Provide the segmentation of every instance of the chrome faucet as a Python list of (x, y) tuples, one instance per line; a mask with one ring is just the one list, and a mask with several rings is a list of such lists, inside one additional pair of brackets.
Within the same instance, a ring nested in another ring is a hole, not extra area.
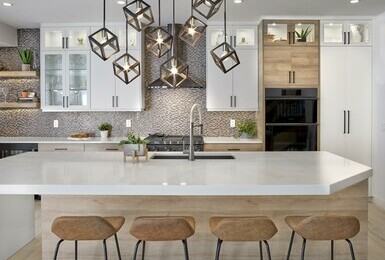
[[(191, 109), (190, 114), (190, 133), (189, 140), (190, 144), (189, 149), (189, 160), (191, 161), (195, 161), (194, 148), (193, 136), (194, 128), (200, 128), (200, 130), (199, 134), (202, 135), (203, 124), (202, 123), (201, 110), (199, 105), (198, 104), (194, 104)], [(199, 124), (197, 125), (194, 124), (193, 119), (193, 114), (196, 107), (199, 114)]]

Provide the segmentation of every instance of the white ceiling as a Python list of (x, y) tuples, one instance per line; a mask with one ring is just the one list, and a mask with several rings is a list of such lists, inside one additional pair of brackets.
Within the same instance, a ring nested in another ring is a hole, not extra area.
[[(228, 19), (232, 21), (254, 21), (259, 20), (261, 16), (341, 16), (375, 16), (385, 11), (385, 0), (363, 0), (358, 4), (350, 4), (350, 0), (247, 0), (242, 4), (234, 4), (232, 0), (228, 0)], [(0, 21), (11, 26), (19, 28), (25, 28), (38, 27), (42, 23), (90, 23), (101, 22), (102, 16), (102, 0), (0, 0), (0, 2), (10, 2), (14, 4), (13, 8), (0, 5)], [(107, 21), (114, 22), (124, 22), (122, 6), (117, 4), (115, 0), (107, 0)], [(176, 0), (176, 18), (177, 22), (182, 23), (186, 20), (190, 13), (190, 0)], [(162, 24), (170, 23), (172, 18), (172, 0), (161, 0), (162, 6)], [(153, 8), (154, 15), (157, 15), (157, 0), (146, 0)], [(220, 14), (215, 15), (211, 20), (221, 20), (223, 16), (221, 11)]]

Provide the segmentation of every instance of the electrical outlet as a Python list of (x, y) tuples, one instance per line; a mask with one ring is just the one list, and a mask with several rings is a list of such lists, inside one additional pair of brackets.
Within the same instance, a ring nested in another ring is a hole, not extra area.
[(54, 127), (54, 128), (58, 128), (58, 120), (54, 120), (54, 125), (53, 123)]
[(131, 119), (127, 119), (126, 122), (126, 127), (129, 128), (130, 128), (132, 124), (132, 120)]
[(234, 128), (236, 123), (235, 124), (235, 119), (230, 119), (230, 127), (233, 128)]

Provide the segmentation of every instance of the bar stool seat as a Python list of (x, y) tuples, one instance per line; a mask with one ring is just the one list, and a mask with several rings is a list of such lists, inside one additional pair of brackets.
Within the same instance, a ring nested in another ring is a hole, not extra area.
[(223, 241), (235, 241), (239, 242), (244, 241), (254, 241), (259, 242), (260, 250), (260, 258), (263, 259), (262, 242), (264, 242), (267, 250), (268, 259), (271, 259), (270, 248), (267, 240), (271, 239), (278, 231), (274, 223), (270, 218), (261, 216), (239, 217), (219, 217), (218, 216), (210, 218), (210, 227), (212, 234), (216, 236), (218, 239), (217, 245), (216, 260), (220, 259), (219, 258), (221, 246)]
[(301, 236), (303, 240), (301, 259), (304, 259), (306, 240), (314, 240), (323, 241), (327, 240), (331, 241), (331, 254), (332, 260), (334, 253), (334, 240), (346, 240), (350, 249), (352, 259), (355, 259), (353, 246), (350, 240), (352, 238), (358, 234), (360, 230), (360, 224), (358, 219), (353, 216), (289, 216), (285, 218), (287, 224), (292, 230), (292, 234), (288, 251), (287, 260), (290, 258), (291, 249), (295, 233)]
[(134, 220), (130, 228), (130, 232), (138, 241), (135, 248), (134, 256), (134, 260), (136, 259), (138, 249), (139, 245), (143, 242), (142, 249), (142, 259), (144, 259), (145, 251), (145, 245), (146, 241), (174, 241), (181, 240), (184, 246), (185, 258), (187, 260), (189, 259), (187, 243), (187, 239), (192, 236), (195, 232), (195, 221), (193, 217), (187, 216), (142, 216), (134, 219)]
[(64, 240), (75, 241), (75, 259), (77, 259), (78, 251), (78, 241), (93, 240), (103, 240), (105, 259), (108, 259), (107, 252), (106, 240), (114, 235), (119, 258), (121, 259), (120, 249), (117, 237), (117, 233), (121, 228), (125, 222), (125, 218), (120, 216), (112, 217), (88, 216), (63, 216), (55, 219), (52, 224), (51, 231), (60, 238), (60, 239), (56, 247), (54, 259), (57, 259), (57, 257), (60, 245)]

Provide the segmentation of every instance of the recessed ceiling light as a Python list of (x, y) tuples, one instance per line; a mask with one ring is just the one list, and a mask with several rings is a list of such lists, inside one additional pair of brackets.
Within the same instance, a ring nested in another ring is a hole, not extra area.
[(360, 0), (350, 0), (350, 3), (355, 4), (360, 2)]
[(234, 3), (239, 4), (244, 2), (244, 0), (234, 0)]
[(14, 5), (12, 3), (4, 2), (3, 1), (3, 6), (10, 7)]
[(119, 1), (121, 0), (117, 1), (117, 4), (122, 5), (126, 4), (125, 3), (125, 1)]

